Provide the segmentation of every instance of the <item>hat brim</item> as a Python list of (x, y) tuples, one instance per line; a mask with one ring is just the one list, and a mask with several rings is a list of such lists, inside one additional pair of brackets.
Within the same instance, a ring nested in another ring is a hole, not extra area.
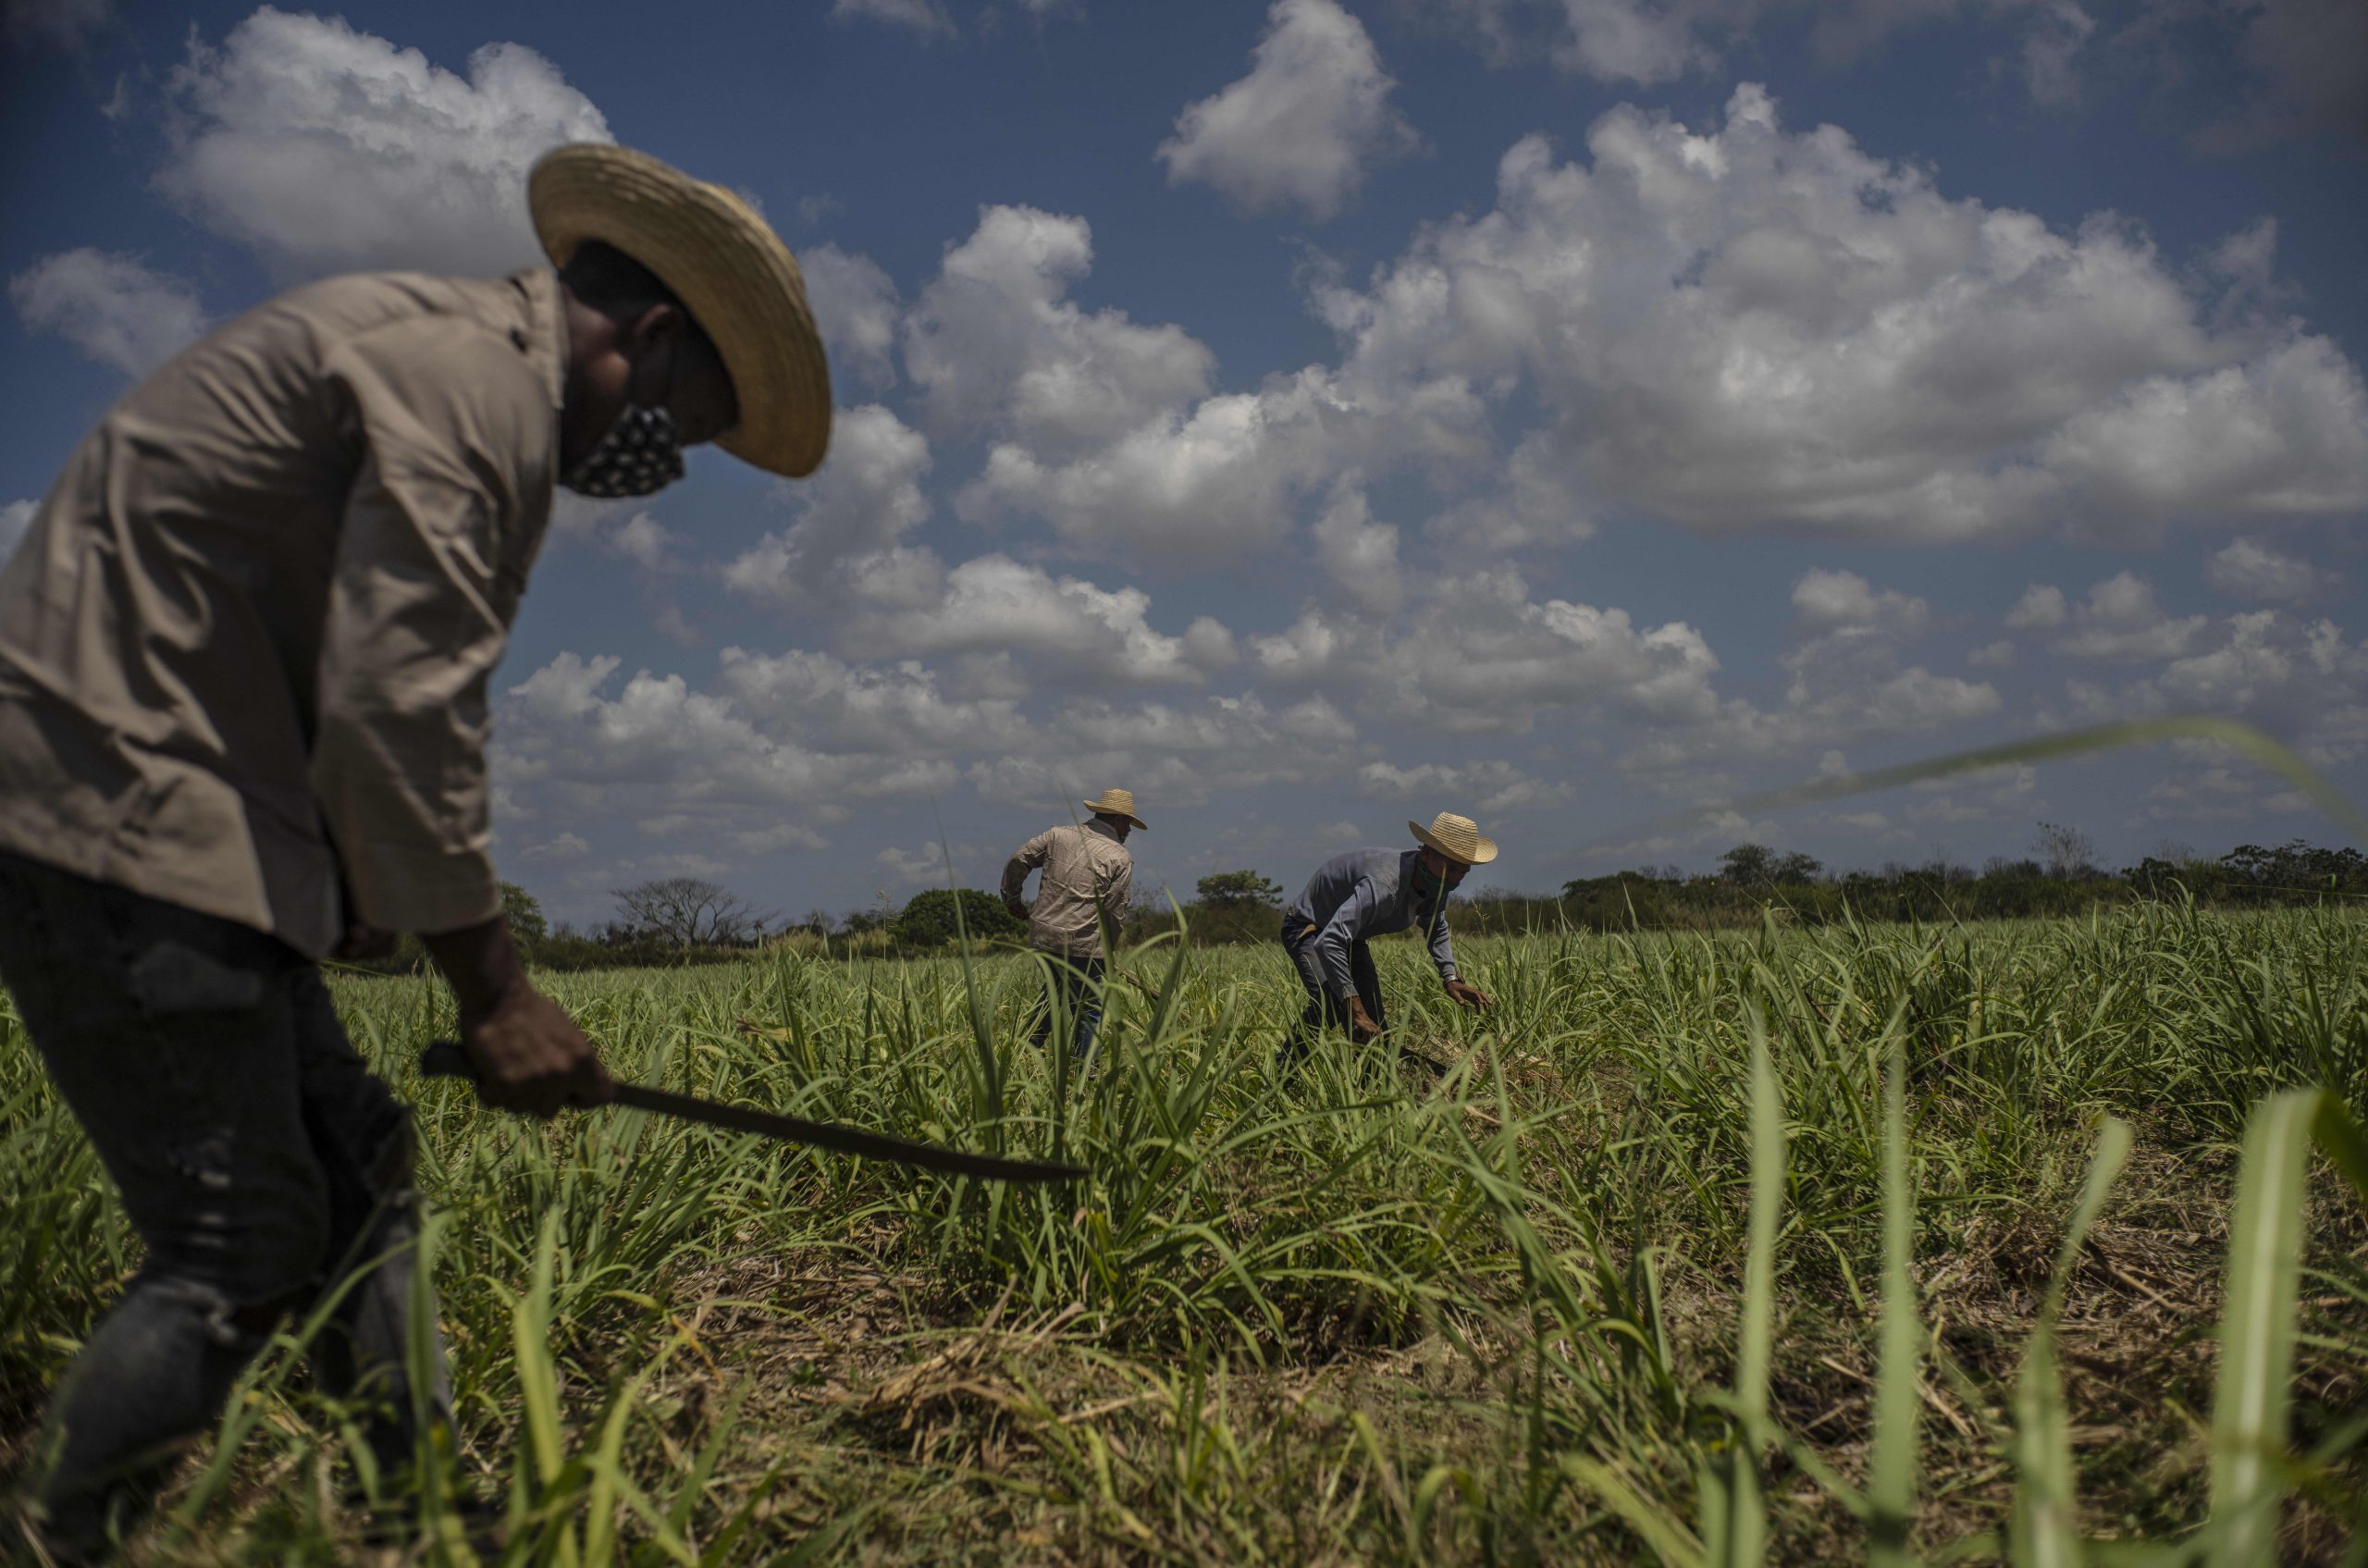
[(582, 242), (596, 240), (611, 245), (648, 269), (672, 290), (716, 348), (731, 380), (738, 407), (737, 424), (717, 439), (724, 450), (759, 468), (796, 478), (809, 474), (822, 462), (831, 431), (832, 401), (826, 356), (794, 256), (760, 216), (732, 191), (690, 178), (648, 154), (604, 144), (574, 144), (555, 149), (537, 161), (528, 179), (528, 203), (538, 239), (553, 264), (563, 268)]
[(1124, 816), (1135, 828), (1148, 832), (1149, 825), (1130, 811), (1120, 811), (1092, 800), (1082, 800), (1081, 804), (1096, 815), (1107, 814)]
[(1498, 857), (1498, 847), (1495, 841), (1476, 833), (1474, 854), (1467, 857), (1439, 839), (1422, 824), (1409, 820), (1408, 826), (1419, 842), (1454, 861), (1468, 866), (1489, 863)]

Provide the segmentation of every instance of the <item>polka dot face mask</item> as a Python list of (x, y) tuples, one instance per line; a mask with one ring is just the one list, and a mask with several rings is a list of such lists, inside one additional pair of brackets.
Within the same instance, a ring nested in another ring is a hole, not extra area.
[(561, 481), (567, 488), (586, 496), (603, 499), (639, 497), (650, 494), (683, 477), (685, 471), (682, 450), (671, 413), (663, 406), (648, 408), (629, 404), (595, 450)]

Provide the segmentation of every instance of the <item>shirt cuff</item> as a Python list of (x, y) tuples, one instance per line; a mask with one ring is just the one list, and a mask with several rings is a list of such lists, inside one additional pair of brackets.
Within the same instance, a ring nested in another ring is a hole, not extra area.
[(1443, 983), (1455, 982), (1459, 977), (1459, 971), (1453, 963), (1438, 965), (1438, 972)]

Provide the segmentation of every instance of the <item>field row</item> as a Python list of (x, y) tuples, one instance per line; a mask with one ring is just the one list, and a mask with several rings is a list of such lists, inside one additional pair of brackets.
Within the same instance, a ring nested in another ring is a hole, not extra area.
[[(429, 1474), (432, 1515), (466, 1484), (508, 1508), (507, 1561), (581, 1563), (853, 1556), (879, 1562), (1728, 1562), (2081, 1550), (2082, 1540), (2179, 1540), (2226, 1560), (2337, 1561), (2358, 1534), (2368, 1329), (2368, 1169), (2325, 1164), (2368, 1104), (2368, 1001), (2361, 920), (2314, 909), (2238, 917), (2145, 905), (2080, 921), (1474, 941), (1465, 969), (1500, 1005), (1485, 1019), (1451, 1008), (1411, 944), (1380, 947), (1394, 1044), (1277, 1059), (1301, 996), (1276, 951), (1142, 946), (1116, 965), (1098, 1061), (1083, 1078), (1024, 1041), (1040, 970), (1021, 956), (864, 965), (775, 957), (739, 966), (553, 977), (618, 1073), (672, 1088), (981, 1148), (1080, 1160), (1093, 1178), (1076, 1191), (985, 1187), (610, 1112), (536, 1126), (478, 1110), (462, 1087), (416, 1079), (415, 1052), (451, 1023), (431, 982), (352, 978), (338, 987), (355, 1040), (421, 1108), (433, 1258), (465, 1436), (450, 1475)], [(91, 1156), (14, 1026), (2, 1034), (0, 1386), (12, 1456), (23, 1460), (43, 1389), (137, 1257)], [(158, 1562), (344, 1561), (355, 1524), (332, 1500), (346, 1442), (302, 1386), (292, 1340), (257, 1367), (235, 1461), (195, 1467), (145, 1551)]]

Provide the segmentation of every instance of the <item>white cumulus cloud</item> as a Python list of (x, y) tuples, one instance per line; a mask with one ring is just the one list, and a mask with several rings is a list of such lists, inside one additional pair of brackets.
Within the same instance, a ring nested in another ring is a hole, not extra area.
[(1406, 590), (1400, 572), (1397, 528), (1375, 522), (1364, 492), (1352, 472), (1337, 484), (1329, 502), (1312, 528), (1319, 558), (1326, 572), (1356, 605), (1369, 613), (1387, 617), (1403, 604)]
[(1810, 22), (1813, 51), (1831, 63), (1864, 54), (1893, 33), (1966, 15), (2005, 31), (2016, 69), (2034, 101), (2054, 105), (2078, 95), (2078, 60), (2099, 25), (2075, 0), (1987, 0), (1971, 6), (1955, 0), (1865, 0), (1850, 4), (1819, 4), (1812, 0), (1402, 0), (1409, 11), (1430, 15), (1470, 39), (1496, 65), (1543, 56), (1561, 70), (1607, 81), (1654, 84), (1692, 73), (1716, 74), (1731, 53), (1749, 53), (1765, 29), (1797, 18)]
[(1720, 663), (1697, 631), (1681, 622), (1639, 628), (1625, 611), (1553, 599), (1536, 600), (1520, 573), (1504, 569), (1428, 580), (1405, 615), (1386, 624), (1313, 607), (1282, 633), (1249, 638), (1255, 665), (1274, 681), (1321, 683), (1326, 691), (1357, 693), (1364, 707), (1442, 733), (1524, 733), (1548, 710), (1589, 710), (1652, 722), (1707, 718), (1718, 710), (1710, 681)]
[(135, 257), (85, 247), (48, 255), (9, 280), (9, 298), (29, 329), (60, 335), (89, 358), (138, 377), (201, 335), (208, 322), (193, 289), (180, 278), (151, 269)]
[(894, 279), (871, 259), (826, 243), (802, 250), (797, 258), (811, 311), (823, 336), (834, 378), (849, 377), (877, 389), (895, 384), (894, 352), (901, 303)]
[(1803, 624), (1823, 631), (1880, 628), (1906, 633), (1919, 631), (1929, 619), (1930, 608), (1926, 600), (1892, 590), (1878, 590), (1857, 573), (1813, 568), (1795, 581), (1791, 603)]
[(956, 697), (939, 674), (915, 659), (882, 665), (853, 665), (825, 653), (796, 649), (773, 656), (731, 648), (721, 656), (717, 683), (753, 721), (830, 750), (896, 758), (944, 756), (984, 745), (1000, 747), (1027, 744), (1036, 733), (1013, 696)]
[(760, 690), (740, 650), (726, 650), (716, 687), (697, 689), (682, 675), (639, 671), (610, 695), (620, 660), (562, 653), (501, 695), (493, 755), (496, 778), (510, 796), (534, 795), (539, 812), (570, 832), (574, 821), (633, 821), (663, 834), (760, 834), (788, 818), (801, 824), (844, 821), (851, 799), (942, 791), (956, 779), (950, 763), (908, 748), (830, 750), (802, 723), (799, 709)]
[(175, 133), (155, 185), (169, 200), (219, 233), (250, 245), (274, 272), (291, 278), (352, 269), (408, 267), (462, 273), (497, 273), (540, 260), (525, 208), (525, 173), (538, 154), (561, 142), (611, 141), (604, 116), (546, 56), (518, 43), (489, 43), (470, 55), (464, 76), (338, 19), (287, 13), (265, 5), (237, 25), (216, 47), (192, 39), (187, 59), (171, 76)]
[(2269, 517), (2341, 513), (2368, 507), (2368, 395), (2360, 372), (2325, 337), (2296, 337), (2247, 362), (2196, 375), (2161, 374), (2133, 381), (2105, 405), (2083, 411), (2064, 424), (2042, 449), (2045, 463), (2091, 500), (2121, 516), (2152, 520), (2226, 513)]
[(1277, 708), (1252, 692), (1188, 704), (1156, 700), (1128, 703), (1092, 698), (1072, 698), (1048, 722), (1043, 746), (980, 759), (964, 773), (985, 798), (1068, 813), (1065, 802), (1106, 782), (1124, 782), (1147, 813), (1171, 806), (1202, 804), (1228, 793), (1271, 784), (1337, 781), (1352, 764), (1357, 731), (1347, 716), (1320, 696)]
[(1335, 215), (1360, 188), (1374, 164), (1413, 148), (1418, 137), (1388, 103), (1394, 85), (1363, 24), (1334, 0), (1276, 0), (1249, 74), (1211, 97), (1190, 105), (1178, 117), (1175, 135), (1156, 149), (1172, 183), (1205, 182), (1247, 212), (1295, 206), (1318, 222)]
[(945, 574), (941, 597), (925, 605), (859, 615), (846, 628), (847, 646), (865, 657), (905, 658), (945, 653), (1030, 654), (1064, 684), (1196, 683), (1204, 678), (1207, 662), (1229, 660), (1231, 641), (1213, 621), (1194, 637), (1161, 634), (1148, 623), (1151, 598), (1140, 588), (1105, 589), (1079, 578), (1056, 575), (997, 554), (965, 562)]
[(1701, 530), (1805, 529), (1887, 539), (1955, 540), (2061, 528), (2141, 532), (2171, 522), (2348, 514), (2368, 504), (2368, 404), (2356, 366), (2289, 318), (2236, 309), (2197, 270), (2172, 265), (2128, 221), (2101, 214), (2065, 232), (2029, 213), (1944, 195), (1925, 171), (1870, 155), (1836, 127), (1788, 132), (1764, 90), (1737, 88), (1719, 126), (1700, 130), (1626, 105), (1594, 123), (1585, 160), (1562, 161), (1542, 137), (1524, 138), (1501, 159), (1494, 210), (1431, 226), (1364, 287), (1321, 285), (1317, 303), (1349, 344), (1340, 381), (1402, 388), (1456, 379), (1493, 399), (1526, 379), (1546, 406), (1526, 496), (1485, 497), (1477, 536), (1549, 537), (1559, 514), (1573, 533), (1604, 500), (1621, 500)]
[(903, 886), (944, 885), (952, 879), (952, 865), (946, 858), (944, 847), (936, 842), (927, 842), (911, 851), (892, 847), (879, 851), (874, 862), (886, 876), (891, 885)]
[(725, 568), (724, 582), (734, 591), (787, 606), (826, 605), (856, 586), (876, 599), (884, 586), (902, 582), (891, 599), (928, 598), (942, 581), (943, 570), (932, 554), (901, 546), (902, 535), (929, 516), (930, 503), (921, 486), (932, 464), (927, 439), (881, 405), (867, 404), (835, 414), (829, 460), (815, 475), (786, 492), (801, 512), (790, 529), (770, 534)]
[(1358, 793), (1370, 797), (1404, 801), (1438, 802), (1441, 808), (1485, 818), (1518, 813), (1526, 808), (1566, 801), (1574, 793), (1570, 783), (1542, 780), (1504, 759), (1485, 759), (1459, 764), (1423, 762), (1405, 767), (1387, 760), (1367, 763), (1357, 772)]
[(2161, 607), (2151, 583), (2126, 570), (2093, 586), (2086, 601), (2076, 605), (2053, 585), (2032, 585), (2009, 612), (2004, 623), (2010, 629), (2048, 634), (2051, 649), (2070, 658), (2126, 663), (2150, 662), (2177, 658), (2193, 647), (2210, 623), (2207, 615), (2171, 616)]
[(1003, 431), (1033, 450), (1067, 454), (1122, 435), (1160, 412), (1205, 393), (1215, 366), (1212, 352), (1177, 326), (1141, 327), (1115, 308), (1089, 313), (1066, 298), (1071, 287), (1092, 269), (1091, 227), (1082, 219), (1020, 206), (990, 206), (970, 237), (946, 252), (939, 274), (925, 286), (905, 323), (904, 348), (907, 372), (919, 388), (931, 428)]
[(2341, 585), (2341, 575), (2275, 549), (2257, 537), (2242, 536), (2208, 558), (2204, 570), (2206, 585), (2226, 597), (2255, 603), (2302, 603), (2332, 592)]

